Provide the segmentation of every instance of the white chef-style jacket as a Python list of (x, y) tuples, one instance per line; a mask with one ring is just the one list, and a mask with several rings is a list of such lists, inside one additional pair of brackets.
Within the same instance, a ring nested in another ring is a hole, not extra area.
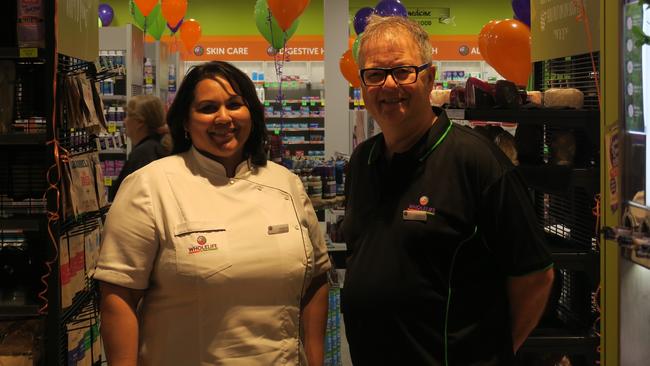
[(307, 365), (300, 339), (300, 301), (312, 279), (330, 268), (326, 246), (316, 217), (299, 178), (283, 167), (269, 161), (265, 167), (253, 167), (246, 161), (237, 166), (235, 177), (228, 178), (222, 165), (191, 148), (188, 152), (158, 160), (131, 174), (125, 179), (107, 216), (99, 261), (95, 274), (96, 279), (129, 288), (146, 290), (139, 313), (140, 327), (140, 364), (160, 366), (201, 365)]

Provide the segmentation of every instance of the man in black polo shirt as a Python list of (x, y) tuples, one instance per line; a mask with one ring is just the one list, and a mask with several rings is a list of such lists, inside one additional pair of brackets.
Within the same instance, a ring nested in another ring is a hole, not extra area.
[(431, 48), (426, 32), (417, 24), (405, 18), (372, 16), (361, 39), (359, 60), (363, 97), (368, 111), (377, 121), (383, 132), (361, 144), (352, 155), (346, 189), (347, 200), (343, 231), (350, 252), (342, 301), (346, 331), (354, 365), (511, 365), (516, 351), (537, 323), (544, 309), (553, 281), (552, 264), (523, 182), (508, 159), (496, 146), (468, 128), (453, 125), (442, 110), (430, 108), (429, 102), (435, 71), (431, 64)]

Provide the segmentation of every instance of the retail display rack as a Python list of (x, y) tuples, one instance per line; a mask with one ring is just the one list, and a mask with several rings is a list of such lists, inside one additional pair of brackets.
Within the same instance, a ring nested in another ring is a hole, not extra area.
[[(547, 309), (540, 323), (518, 352), (517, 361), (519, 365), (528, 365), (560, 362), (563, 357), (568, 358), (572, 365), (594, 365), (599, 358), (599, 305), (600, 257), (598, 228), (600, 136), (599, 109), (590, 55), (586, 54), (535, 63), (535, 88), (541, 91), (554, 87), (570, 87), (580, 89), (585, 95), (584, 110), (533, 109), (447, 109), (450, 119), (517, 123), (515, 138), (520, 164), (517, 168), (525, 179), (533, 200), (540, 228), (544, 230), (555, 266), (556, 278)], [(565, 150), (570, 152), (571, 160), (569, 165), (557, 165), (555, 158)], [(598, 68), (598, 54), (594, 54), (595, 62)]]
[[(11, 96), (10, 113), (3, 114), (0, 142), (0, 328), (1, 335), (0, 358), (14, 363), (36, 365), (71, 365), (80, 362), (97, 365), (102, 363), (99, 336), (99, 320), (96, 291), (91, 280), (91, 262), (98, 252), (99, 226), (106, 206), (76, 216), (64, 209), (69, 196), (66, 187), (70, 161), (96, 149), (91, 133), (76, 126), (70, 116), (82, 114), (87, 121), (97, 122), (96, 131), (102, 128), (98, 117), (87, 108), (71, 111), (70, 100), (98, 102), (98, 93), (94, 87), (97, 76), (95, 65), (55, 53), (55, 3), (44, 2), (45, 48), (1, 48), (0, 55), (3, 70), (10, 69), (11, 80), (2, 86), (3, 96)], [(89, 240), (91, 232), (95, 233), (94, 242)], [(93, 185), (92, 194), (97, 193)]]

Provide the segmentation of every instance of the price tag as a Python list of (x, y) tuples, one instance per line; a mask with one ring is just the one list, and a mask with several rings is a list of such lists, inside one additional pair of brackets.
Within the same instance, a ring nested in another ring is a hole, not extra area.
[(20, 48), (19, 53), (19, 57), (22, 58), (34, 58), (38, 57), (38, 49), (36, 48)]
[(311, 106), (316, 106), (316, 101), (313, 101), (313, 99), (310, 103)]
[(292, 83), (291, 81), (291, 85), (290, 87), (294, 89), (298, 89), (298, 83), (297, 81), (293, 81)]
[(321, 100), (321, 106), (323, 106), (324, 108), (325, 104), (325, 100)]
[(303, 100), (301, 103), (302, 106), (307, 106), (307, 101)]
[(264, 106), (266, 107), (270, 106), (270, 102), (266, 100), (264, 102)]
[(110, 133), (115, 133), (117, 130), (117, 126), (116, 122), (112, 121), (114, 122), (108, 122), (107, 126), (109, 134)]
[(104, 185), (107, 186), (112, 186), (112, 177), (104, 177)]

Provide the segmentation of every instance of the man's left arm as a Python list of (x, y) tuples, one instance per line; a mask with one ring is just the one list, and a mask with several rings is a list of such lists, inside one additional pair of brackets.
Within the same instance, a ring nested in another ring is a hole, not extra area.
[(536, 326), (544, 312), (549, 295), (552, 288), (554, 276), (554, 272), (553, 267), (545, 270), (522, 276), (508, 278), (507, 286), (510, 308), (513, 345), (513, 351), (516, 353), (528, 336)]

